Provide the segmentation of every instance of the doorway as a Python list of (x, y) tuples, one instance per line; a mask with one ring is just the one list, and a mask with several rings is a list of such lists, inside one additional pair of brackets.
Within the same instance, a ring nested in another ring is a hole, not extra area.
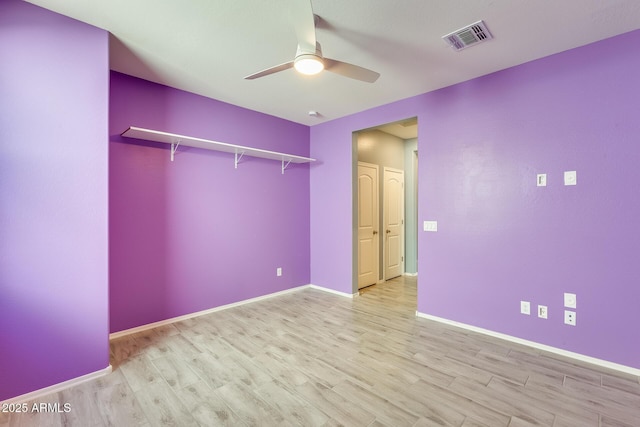
[(405, 274), (415, 276), (417, 271), (417, 177), (415, 160), (417, 149), (417, 117), (358, 131), (353, 133), (353, 152), (354, 156), (353, 175), (353, 262), (353, 285), (355, 291), (367, 286), (379, 283)]

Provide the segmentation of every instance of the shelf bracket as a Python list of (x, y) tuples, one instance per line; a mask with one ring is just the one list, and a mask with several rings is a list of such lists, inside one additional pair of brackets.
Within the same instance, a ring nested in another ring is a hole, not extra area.
[(236, 150), (235, 155), (235, 160), (234, 165), (236, 170), (238, 166), (238, 164), (244, 155), (245, 152), (243, 151), (239, 153)]
[(291, 159), (289, 159), (285, 165), (285, 160), (283, 157), (282, 162), (282, 173), (283, 175), (285, 171), (291, 162)]
[(170, 159), (173, 163), (175, 154), (181, 142), (181, 141), (178, 140), (177, 142), (171, 144), (171, 155)]

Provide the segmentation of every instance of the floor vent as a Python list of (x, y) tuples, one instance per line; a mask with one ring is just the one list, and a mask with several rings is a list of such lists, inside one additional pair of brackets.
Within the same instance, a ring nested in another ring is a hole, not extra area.
[(458, 51), (473, 45), (489, 40), (493, 38), (483, 21), (479, 21), (455, 31), (442, 37), (454, 50)]

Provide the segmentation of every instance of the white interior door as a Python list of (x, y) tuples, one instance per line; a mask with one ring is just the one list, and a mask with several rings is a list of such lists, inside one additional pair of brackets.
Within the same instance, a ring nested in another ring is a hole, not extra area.
[(384, 250), (384, 262), (385, 280), (400, 276), (404, 271), (404, 171), (385, 167), (383, 187), (384, 194), (383, 211), (385, 235)]
[(358, 289), (377, 283), (378, 279), (379, 265), (379, 204), (378, 197), (379, 185), (378, 181), (379, 169), (377, 165), (362, 162), (358, 162), (358, 177), (357, 181), (358, 201)]

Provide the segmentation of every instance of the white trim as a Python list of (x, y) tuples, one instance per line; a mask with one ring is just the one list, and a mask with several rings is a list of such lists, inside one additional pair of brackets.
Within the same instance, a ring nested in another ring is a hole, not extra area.
[(550, 346), (508, 335), (478, 327), (435, 316), (416, 311), (416, 316), (419, 317), (468, 330), (508, 341), (527, 346), (591, 364), (629, 374), (636, 376), (640, 376), (640, 369), (635, 368), (596, 358)]
[(180, 321), (189, 319), (239, 306), (267, 299), (310, 288), (323, 291), (350, 298), (353, 298), (354, 295), (345, 293), (314, 285), (309, 284), (261, 296), (240, 301), (196, 312), (151, 323), (128, 329), (112, 333), (108, 336), (110, 340), (151, 329), (170, 324)]
[(417, 272), (415, 273), (410, 273), (406, 272), (402, 274), (405, 276), (415, 277), (419, 275), (418, 274)]
[[(184, 320), (235, 307), (307, 289), (314, 289), (349, 298), (353, 298), (356, 294), (350, 294), (314, 285), (309, 284), (289, 289), (217, 307), (148, 324), (109, 334), (109, 340), (122, 337), (131, 334), (151, 329)], [(88, 374), (57, 384), (25, 394), (0, 402), (1, 403), (20, 403), (39, 398), (51, 393), (55, 393), (82, 383), (96, 379), (109, 374), (112, 372), (112, 366), (110, 365), (104, 369)]]
[(323, 287), (311, 284), (306, 286), (309, 288), (319, 290), (337, 295), (344, 297), (353, 299), (354, 297), (359, 295), (358, 293), (352, 294), (346, 293), (328, 288)]
[(22, 403), (27, 401), (34, 400), (44, 397), (44, 396), (52, 393), (56, 393), (74, 386), (76, 386), (86, 382), (94, 380), (112, 373), (112, 366), (110, 365), (103, 369), (87, 374), (44, 388), (40, 389), (21, 395), (0, 402), (1, 404), (10, 403)]
[(200, 311), (151, 323), (128, 329), (112, 333), (108, 336), (110, 340), (162, 326), (212, 313), (223, 310), (267, 299), (310, 288), (323, 291), (350, 298), (353, 298), (353, 295), (310, 284), (297, 287), (261, 296)]
[(301, 286), (277, 292), (224, 305), (200, 311), (155, 322), (124, 330), (112, 333), (108, 336), (110, 340), (120, 338), (131, 334), (140, 332), (181, 321), (220, 311), (247, 304), (298, 291), (307, 288), (312, 285), (303, 285)]

